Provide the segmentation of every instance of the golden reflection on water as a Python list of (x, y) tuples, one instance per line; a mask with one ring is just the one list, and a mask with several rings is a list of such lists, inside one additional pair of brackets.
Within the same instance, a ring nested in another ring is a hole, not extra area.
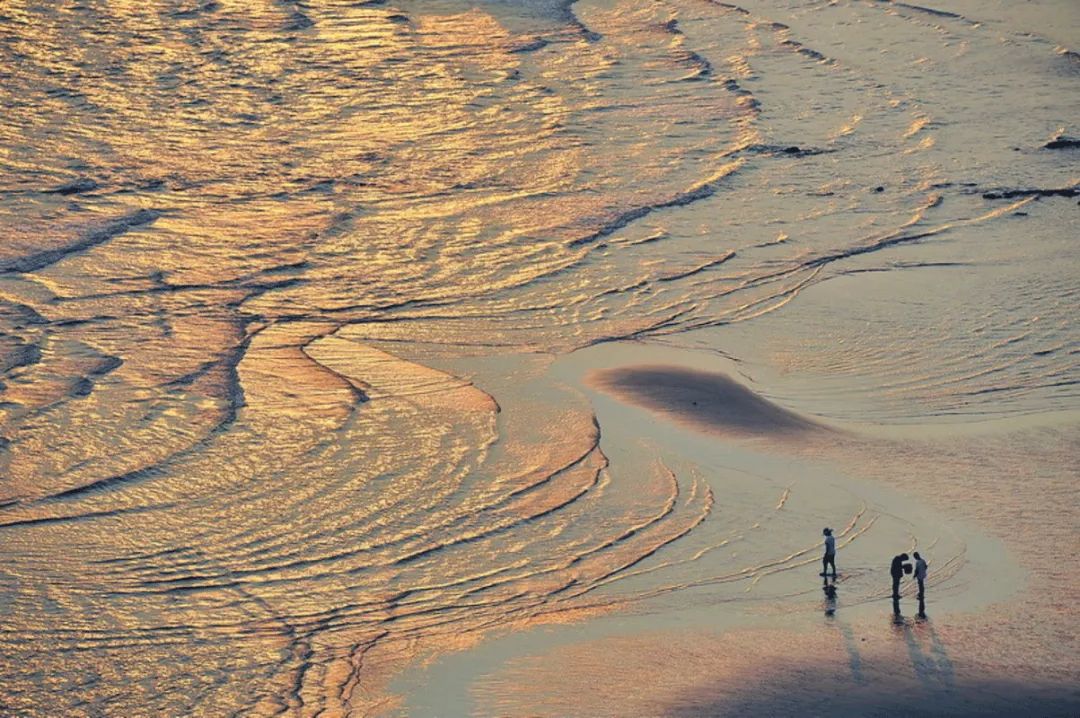
[[(807, 191), (835, 172), (829, 164), (791, 180), (783, 149), (763, 143), (772, 122), (748, 89), (751, 61), (774, 62), (825, 92), (841, 71), (805, 58), (780, 27), (748, 21), (730, 9), (687, 1), (581, 3), (577, 14), (523, 29), (479, 7), (409, 12), (376, 4), (271, 2), (143, 3), (102, 0), (58, 4), (13, 0), (0, 9), (0, 406), (0, 531), (5, 535), (0, 634), (4, 704), (26, 715), (360, 714), (394, 706), (383, 689), (389, 676), (417, 656), (471, 645), (489, 629), (592, 615), (697, 584), (751, 582), (804, 564), (808, 547), (778, 557), (776, 545), (753, 544), (736, 566), (694, 572), (699, 557), (718, 554), (745, 525), (702, 529), (717, 503), (708, 482), (690, 468), (643, 460), (621, 475), (610, 470), (590, 400), (547, 374), (552, 356), (609, 339), (676, 334), (767, 315), (822, 278), (825, 265), (906, 238), (914, 207), (937, 208), (919, 189), (881, 201), (870, 220), (842, 212), (855, 200)], [(881, 115), (851, 128), (888, 147), (904, 146), (917, 113), (865, 78), (843, 75)], [(784, 522), (771, 491), (746, 483), (741, 508)], [(842, 502), (853, 538), (874, 524), (863, 506)], [(934, 235), (975, 222), (919, 215)], [(776, 225), (798, 222), (805, 234), (775, 243)], [(921, 172), (923, 139), (902, 171)], [(850, 118), (846, 98), (828, 113)]]
[[(616, 70), (618, 54), (674, 99), (690, 90), (675, 83), (670, 44), (655, 32), (645, 58), (613, 45), (599, 53), (581, 38), (562, 38), (562, 48), (533, 57), (513, 51), (521, 42), (483, 11), (403, 19), (389, 10), (356, 6), (310, 9), (310, 29), (283, 3), (234, 3), (150, 12), (137, 3), (106, 3), (78, 8), (22, 3), (4, 11), (15, 38), (3, 51), (20, 59), (4, 100), (18, 99), (2, 128), (5, 166), (22, 169), (11, 188), (63, 188), (60, 192), (10, 200), (4, 226), (28, 206), (41, 222), (3, 252), (25, 272), (2, 285), (5, 304), (28, 308), (30, 321), (8, 320), (19, 347), (41, 348), (5, 385), (4, 524), (18, 561), (5, 576), (4, 642), (18, 661), (3, 668), (13, 704), (31, 710), (41, 689), (74, 711), (110, 686), (130, 685), (113, 709), (213, 715), (245, 705), (259, 714), (386, 701), (359, 676), (364, 653), (375, 645), (448, 647), (451, 637), (474, 642), (470, 631), (567, 609), (594, 584), (675, 538), (701, 510), (675, 511), (664, 476), (648, 501), (612, 497), (593, 419), (579, 397), (562, 407), (500, 415), (496, 400), (467, 381), (373, 348), (341, 327), (387, 320), (395, 312), (469, 317), (468, 332), (480, 343), (517, 342), (480, 317), (492, 312), (571, 344), (583, 341), (561, 307), (586, 301), (604, 287), (553, 283), (535, 308), (529, 294), (486, 299), (573, 267), (590, 251), (568, 243), (622, 207), (665, 200), (699, 176), (670, 161), (691, 147), (704, 155), (725, 149), (726, 135), (703, 121), (732, 115), (724, 90), (698, 95), (700, 131), (658, 147), (624, 136), (632, 124), (666, 124), (672, 110), (656, 104), (656, 89), (632, 94)], [(61, 660), (68, 692), (35, 676)], [(79, 247), (85, 252), (23, 260), (26, 252)], [(417, 322), (410, 336), (437, 339), (443, 329)], [(635, 163), (646, 185), (626, 184), (625, 163)], [(93, 179), (69, 191), (64, 185), (82, 175)], [(524, 307), (535, 319), (510, 318)]]

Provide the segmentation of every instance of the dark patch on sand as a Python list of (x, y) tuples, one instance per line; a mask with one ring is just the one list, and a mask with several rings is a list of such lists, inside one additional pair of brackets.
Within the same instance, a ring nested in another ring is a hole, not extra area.
[(664, 415), (703, 431), (749, 436), (786, 434), (793, 435), (828, 430), (823, 426), (777, 405), (722, 374), (664, 365), (646, 365), (594, 371), (588, 378), (590, 384), (627, 402)]
[(1049, 149), (1075, 149), (1080, 148), (1080, 139), (1062, 136), (1058, 136), (1044, 145), (1044, 148)]

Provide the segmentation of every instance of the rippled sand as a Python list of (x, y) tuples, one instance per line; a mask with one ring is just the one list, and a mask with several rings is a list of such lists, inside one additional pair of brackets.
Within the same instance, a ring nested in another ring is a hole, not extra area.
[[(0, 704), (9, 715), (595, 715), (888, 712), (893, 678), (946, 712), (1077, 712), (1076, 590), (1078, 402), (1076, 92), (1080, 14), (1070, 1), (942, 0), (938, 3), (660, 0), (360, 2), (8, 1), (0, 9)], [(931, 560), (929, 621), (893, 624), (883, 572), (891, 555), (916, 546)], [(821, 526), (837, 528), (842, 576), (835, 615), (824, 618), (817, 569)], [(849, 691), (840, 703), (821, 702), (829, 681)]]

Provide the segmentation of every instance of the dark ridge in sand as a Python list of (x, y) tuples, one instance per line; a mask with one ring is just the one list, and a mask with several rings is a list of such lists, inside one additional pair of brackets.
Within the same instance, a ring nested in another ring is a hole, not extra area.
[(984, 192), (982, 196), (986, 199), (996, 200), (999, 199), (1014, 199), (1024, 197), (1049, 197), (1053, 196), (1074, 197), (1080, 195), (1080, 190), (1075, 187), (1069, 187), (1065, 188), (1028, 188), (1006, 189)]
[(68, 256), (91, 248), (104, 243), (135, 228), (152, 223), (161, 215), (158, 211), (142, 209), (109, 222), (67, 246), (35, 253), (8, 261), (0, 264), (0, 274), (33, 272), (55, 263)]
[(99, 187), (98, 183), (90, 178), (79, 179), (60, 185), (56, 187), (43, 190), (44, 194), (53, 194), (68, 195), (79, 194), (92, 191)]
[(594, 371), (588, 378), (590, 384), (627, 402), (667, 416), (674, 420), (704, 431), (749, 436), (802, 434), (827, 430), (824, 426), (778, 406), (722, 374), (664, 365), (646, 365)]
[(929, 7), (905, 3), (894, 0), (878, 0), (881, 2), (886, 2), (890, 4), (910, 10), (927, 14), (939, 17), (955, 19), (964, 19), (962, 15), (952, 12)]
[(172, 386), (186, 386), (215, 370), (224, 373), (224, 384), (217, 390), (228, 402), (218, 422), (211, 431), (187, 447), (150, 464), (118, 474), (110, 475), (91, 482), (44, 496), (31, 503), (41, 505), (80, 499), (88, 495), (112, 490), (119, 486), (145, 481), (162, 476), (169, 466), (182, 459), (202, 451), (206, 445), (228, 429), (236, 420), (240, 410), (245, 405), (243, 388), (240, 382), (238, 367), (247, 352), (256, 332), (245, 338), (241, 344), (214, 361), (209, 362), (196, 372), (172, 382)]
[(660, 210), (689, 205), (694, 202), (711, 197), (716, 193), (719, 187), (719, 180), (706, 182), (679, 194), (669, 199), (633, 208), (620, 214), (593, 232), (583, 237), (576, 238), (569, 243), (570, 248), (589, 244), (609, 236), (638, 220)]

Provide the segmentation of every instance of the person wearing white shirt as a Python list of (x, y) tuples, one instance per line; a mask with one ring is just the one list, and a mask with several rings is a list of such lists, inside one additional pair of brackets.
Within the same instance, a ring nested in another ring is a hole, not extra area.
[(829, 566), (831, 565), (833, 578), (835, 579), (837, 575), (837, 571), (835, 563), (835, 539), (832, 534), (832, 529), (827, 527), (823, 529), (824, 541), (823, 570), (820, 575), (824, 577), (827, 576)]
[(915, 560), (914, 575), (918, 583), (918, 598), (921, 600), (924, 596), (924, 584), (928, 569), (927, 562), (922, 558), (918, 552), (914, 552), (913, 556)]
[(919, 618), (926, 618), (924, 597), (925, 589), (925, 579), (928, 571), (927, 562), (922, 558), (918, 552), (914, 552), (913, 556), (915, 560), (914, 575), (918, 583), (918, 597), (919, 610), (917, 614)]

